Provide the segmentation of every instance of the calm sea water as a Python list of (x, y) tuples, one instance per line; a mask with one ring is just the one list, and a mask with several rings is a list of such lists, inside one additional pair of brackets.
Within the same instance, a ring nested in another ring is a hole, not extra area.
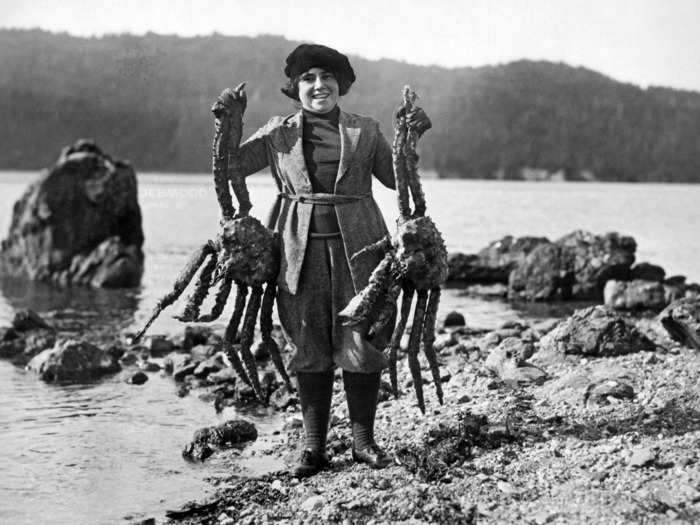
[[(33, 375), (0, 361), (0, 438), (5, 448), (0, 479), (0, 523), (114, 523), (141, 516), (156, 516), (184, 501), (202, 496), (205, 476), (233, 470), (247, 473), (270, 467), (255, 460), (237, 461), (216, 456), (202, 467), (183, 462), (179, 452), (194, 430), (235, 416), (232, 408), (217, 416), (210, 405), (193, 396), (178, 398), (172, 380), (153, 374), (141, 388), (125, 384), (120, 376), (81, 385), (45, 385)], [(470, 181), (428, 179), (424, 183), (430, 213), (443, 233), (450, 250), (472, 252), (505, 235), (543, 235), (553, 239), (580, 228), (599, 233), (615, 231), (634, 236), (638, 243), (638, 260), (661, 264), (669, 274), (683, 274), (696, 281), (700, 279), (700, 235), (696, 234), (700, 221), (700, 186), (676, 185)], [(174, 276), (194, 249), (217, 232), (219, 212), (209, 176), (148, 174), (138, 176), (145, 235), (146, 268), (141, 288), (123, 291), (65, 289), (14, 281), (0, 281), (0, 325), (8, 325), (16, 308), (33, 307), (62, 329), (99, 339), (140, 325), (149, 314), (158, 297), (169, 290)], [(472, 299), (453, 289), (444, 294), (441, 315), (454, 308), (462, 311), (473, 326), (494, 327), (511, 318), (552, 316), (548, 309), (517, 310), (504, 303)], [(0, 171), (0, 236), (7, 234), (13, 204), (36, 174)], [(255, 214), (264, 219), (277, 191), (268, 176), (248, 178)], [(376, 183), (375, 196), (390, 225), (396, 218), (394, 194)], [(165, 312), (153, 326), (151, 333), (175, 333), (183, 328), (169, 316), (176, 308)], [(250, 415), (264, 432), (279, 423), (273, 416)]]

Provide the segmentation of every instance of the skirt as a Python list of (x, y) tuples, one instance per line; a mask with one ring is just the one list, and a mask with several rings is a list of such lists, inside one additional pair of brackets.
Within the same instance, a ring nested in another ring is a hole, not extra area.
[(330, 370), (337, 366), (346, 371), (364, 373), (377, 373), (387, 366), (387, 360), (378, 348), (383, 348), (388, 340), (386, 330), (370, 342), (365, 338), (367, 327), (348, 327), (342, 325), (337, 315), (355, 295), (353, 284), (342, 239), (339, 235), (330, 237), (311, 237), (308, 242), (296, 295), (278, 289), (277, 302), (279, 315), (283, 333), (294, 354), (289, 366), (290, 370), (297, 372), (322, 372)]

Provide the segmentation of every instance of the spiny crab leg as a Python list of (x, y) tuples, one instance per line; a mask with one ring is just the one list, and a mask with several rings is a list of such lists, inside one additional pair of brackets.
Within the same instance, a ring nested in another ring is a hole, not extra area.
[[(238, 355), (235, 343), (238, 330), (238, 325), (240, 321), (240, 315), (238, 311), (234, 311), (225, 332), (223, 348), (228, 357), (231, 364), (238, 375), (247, 385), (252, 386), (251, 381), (247, 374), (239, 356)], [(242, 295), (243, 299), (243, 304), (245, 304), (245, 295)], [(238, 306), (238, 295), (237, 297), (236, 305)], [(239, 296), (241, 296), (240, 291), (239, 287)], [(244, 288), (247, 294), (247, 288)]]
[(423, 323), (423, 350), (430, 366), (432, 376), (438, 398), (441, 405), (443, 404), (443, 394), (438, 361), (433, 346), (435, 338), (435, 328), (437, 313), (441, 291), (439, 287), (433, 287), (430, 292)]
[(228, 112), (223, 100), (219, 97), (213, 106), (212, 111), (215, 117), (215, 133), (213, 142), (212, 161), (216, 195), (222, 214), (222, 221), (233, 219), (236, 211), (233, 206), (229, 187), (228, 174), (228, 149), (229, 139), (231, 132), (231, 123), (228, 117)]
[(196, 320), (198, 322), (209, 322), (218, 319), (222, 313), (224, 309), (232, 288), (233, 280), (233, 276), (225, 276), (221, 281), (215, 299), (215, 303), (210, 312), (210, 313), (199, 316)]
[(187, 300), (186, 305), (182, 313), (173, 317), (183, 322), (191, 322), (197, 319), (201, 305), (208, 294), (209, 288), (212, 282), (212, 276), (218, 260), (217, 252), (213, 252), (207, 262), (202, 269), (194, 290)]
[(276, 280), (271, 280), (266, 285), (262, 301), (260, 313), (260, 325), (263, 344), (265, 344), (275, 367), (290, 391), (293, 389), (290, 379), (286, 371), (280, 350), (275, 340), (271, 337), (272, 327), (272, 314), (276, 291)]
[(409, 199), (408, 178), (406, 172), (406, 168), (404, 159), (405, 155), (404, 147), (406, 139), (406, 121), (405, 112), (397, 118), (395, 124), (395, 134), (392, 146), (392, 156), (396, 182), (396, 186), (399, 214), (399, 221), (405, 221), (409, 219), (411, 215)]
[(254, 336), (255, 325), (262, 298), (263, 292), (262, 286), (254, 286), (247, 304), (245, 315), (240, 336), (240, 347), (241, 356), (245, 365), (254, 390), (258, 398), (261, 402), (266, 403), (259, 380), (255, 359), (251, 351), (251, 348)]
[(155, 320), (163, 310), (175, 302), (186, 288), (208, 255), (215, 253), (215, 248), (212, 241), (208, 241), (194, 252), (187, 263), (178, 275), (173, 286), (173, 290), (159, 299), (150, 317), (144, 325), (131, 340), (132, 344), (137, 343)]
[(372, 338), (382, 330), (391, 319), (396, 311), (396, 303), (401, 291), (401, 285), (400, 278), (393, 269), (388, 272), (387, 282), (385, 285), (386, 290), (378, 303), (379, 310), (376, 316), (376, 320), (371, 326), (368, 332), (368, 337)]
[(348, 304), (338, 315), (345, 326), (353, 326), (364, 322), (368, 319), (378, 300), (382, 297), (386, 290), (385, 286), (390, 276), (390, 272), (394, 261), (394, 253), (388, 252), (370, 276), (368, 284), (361, 292), (354, 296)]
[[(403, 141), (403, 157), (404, 168), (414, 205), (413, 217), (421, 217), (425, 215), (426, 207), (425, 197), (423, 192), (417, 167), (419, 158), (416, 149), (418, 137), (418, 132), (406, 124), (404, 119), (404, 129), (405, 137)], [(409, 86), (405, 86), (403, 92), (403, 104), (406, 114), (412, 111), (417, 96), (415, 92), (411, 91)]]
[(389, 346), (389, 365), (390, 379), (393, 393), (396, 399), (399, 394), (398, 390), (397, 367), (397, 354), (401, 339), (404, 333), (411, 307), (414, 294), (414, 288), (406, 282), (403, 287), (402, 299), (399, 319), (394, 329)]
[(408, 348), (408, 360), (410, 369), (414, 384), (418, 405), (422, 413), (425, 413), (425, 407), (423, 393), (422, 376), (418, 356), (423, 327), (423, 321), (427, 300), (428, 292), (420, 289), (417, 293), (417, 298)]

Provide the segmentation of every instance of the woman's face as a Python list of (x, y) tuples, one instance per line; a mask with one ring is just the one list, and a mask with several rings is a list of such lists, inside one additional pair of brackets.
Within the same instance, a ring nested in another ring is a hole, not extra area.
[(327, 113), (336, 107), (339, 97), (339, 86), (334, 74), (319, 67), (313, 67), (300, 76), (298, 84), (299, 97), (304, 109), (317, 113)]

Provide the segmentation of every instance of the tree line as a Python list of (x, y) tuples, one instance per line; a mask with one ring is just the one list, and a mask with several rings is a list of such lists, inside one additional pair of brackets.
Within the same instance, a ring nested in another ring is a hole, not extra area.
[[(421, 166), (446, 177), (519, 179), (534, 171), (573, 180), (700, 182), (700, 93), (656, 87), (646, 89), (616, 81), (597, 72), (560, 63), (521, 61), (495, 66), (450, 69), (433, 66), (418, 66), (391, 60), (372, 61), (351, 57), (358, 79), (340, 105), (346, 110), (372, 116), (381, 121), (383, 133), (392, 140), (392, 116), (405, 83), (412, 85), (435, 126), (420, 143)], [(0, 169), (35, 169), (52, 164), (61, 148), (81, 137), (93, 138), (113, 157), (130, 160), (137, 171), (209, 172), (213, 123), (210, 107), (220, 90), (246, 80), (249, 101), (244, 130), (248, 135), (275, 114), (290, 114), (297, 109), (279, 90), (285, 79), (282, 72), (285, 57), (297, 43), (276, 36), (236, 37), (217, 35), (187, 38), (165, 35), (113, 35), (97, 38), (82, 38), (36, 30), (0, 30)]]

